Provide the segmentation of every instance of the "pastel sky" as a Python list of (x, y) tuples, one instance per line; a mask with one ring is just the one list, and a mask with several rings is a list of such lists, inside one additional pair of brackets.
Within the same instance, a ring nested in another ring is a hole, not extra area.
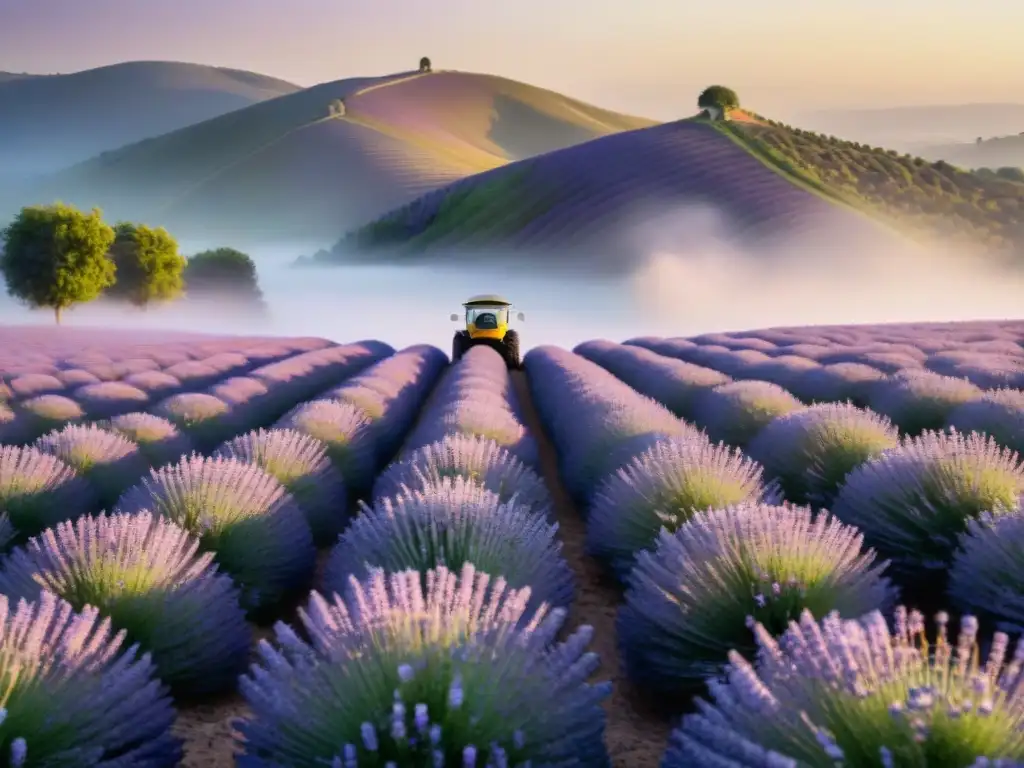
[(126, 60), (178, 60), (253, 70), (304, 85), (357, 75), (378, 74), (411, 68), (422, 54), (431, 56), (436, 67), (496, 73), (560, 91), (611, 108), (662, 119), (691, 111), (696, 89), (715, 81), (737, 88), (744, 102), (763, 112), (811, 108), (1024, 101), (1024, 0), (429, 0), (0, 0), (0, 70), (50, 73), (74, 71)]

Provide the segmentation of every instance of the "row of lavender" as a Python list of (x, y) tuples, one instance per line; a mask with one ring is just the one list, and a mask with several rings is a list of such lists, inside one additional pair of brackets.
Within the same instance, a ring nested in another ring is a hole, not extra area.
[(584, 627), (561, 643), (556, 640), (574, 591), (570, 570), (561, 554), (546, 488), (535, 470), (537, 446), (524, 427), (521, 409), (502, 357), (489, 348), (475, 348), (448, 369), (395, 460), (375, 481), (371, 501), (340, 536), (328, 559), (322, 593), (314, 593), (300, 617), (308, 642), (283, 623), (276, 627), (276, 644), (260, 644), (261, 663), (241, 685), (254, 716), (241, 724), (242, 765), (445, 766), (607, 765), (602, 702), (609, 686), (585, 683), (598, 661), (585, 651), (591, 631)]
[[(958, 607), (1007, 632), (1024, 627), (1024, 509), (1024, 465), (1019, 456), (980, 436), (929, 432), (902, 440), (887, 419), (849, 404), (815, 404), (774, 420), (751, 441), (748, 455), (707, 435), (588, 359), (557, 347), (532, 349), (524, 361), (536, 405), (558, 452), (562, 477), (586, 517), (588, 550), (626, 585), (617, 628), (625, 669), (634, 681), (664, 702), (681, 702), (707, 682), (712, 696), (676, 730), (664, 765), (830, 765), (843, 758), (873, 765), (931, 764), (930, 749), (954, 750), (956, 765), (969, 765), (978, 757), (1024, 759), (1017, 733), (1021, 690), (1019, 658), (1004, 668), (1008, 636), (996, 633), (986, 668), (977, 665), (978, 620), (965, 616), (956, 651), (945, 634), (948, 617), (941, 613), (937, 672), (931, 672), (922, 615), (897, 608), (892, 628), (884, 621), (901, 597), (943, 592), (948, 572), (948, 598)], [(599, 360), (606, 348), (599, 344), (587, 347)]]
[[(0, 504), (17, 526), (14, 549), (0, 565), (7, 671), (21, 670), (6, 699), (5, 744), (12, 764), (45, 764), (171, 766), (182, 759), (181, 742), (170, 735), (174, 699), (187, 700), (233, 687), (248, 661), (253, 632), (246, 620), (272, 616), (290, 596), (311, 586), (315, 540), (331, 541), (349, 520), (352, 501), (396, 449), (448, 360), (434, 347), (413, 347), (391, 355), (384, 345), (363, 344), (323, 349), (278, 371), (280, 388), (268, 387), (262, 399), (249, 398), (231, 417), (232, 425), (263, 423), (307, 392), (316, 399), (291, 409), (271, 430), (248, 431), (215, 448), (209, 458), (196, 453), (148, 471), (140, 450), (113, 425), (71, 426), (41, 439), (36, 447), (7, 446), (0, 453)], [(112, 506), (113, 514), (94, 514), (103, 502), (129, 485)], [(46, 482), (26, 483), (24, 479), (49, 473)], [(367, 474), (347, 474), (360, 466)], [(151, 416), (167, 430), (174, 427)]]

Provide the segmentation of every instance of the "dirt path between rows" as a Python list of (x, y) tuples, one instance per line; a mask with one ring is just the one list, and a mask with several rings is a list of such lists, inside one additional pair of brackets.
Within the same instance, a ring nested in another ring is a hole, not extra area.
[(665, 751), (672, 724), (643, 705), (638, 694), (626, 678), (619, 662), (615, 622), (620, 593), (603, 581), (599, 564), (585, 554), (585, 524), (559, 477), (556, 453), (546, 434), (532, 402), (525, 374), (518, 370), (512, 374), (514, 387), (522, 409), (527, 428), (538, 444), (541, 462), (540, 470), (551, 495), (565, 556), (576, 577), (576, 599), (570, 611), (568, 623), (572, 626), (589, 625), (595, 630), (590, 650), (600, 655), (601, 666), (593, 679), (613, 681), (613, 693), (606, 702), (607, 724), (605, 740), (614, 768), (657, 768)]

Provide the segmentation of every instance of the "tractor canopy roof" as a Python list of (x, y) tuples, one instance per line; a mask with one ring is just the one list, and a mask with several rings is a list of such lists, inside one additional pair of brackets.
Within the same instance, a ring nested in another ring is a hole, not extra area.
[(479, 306), (511, 306), (511, 302), (501, 296), (495, 295), (480, 295), (469, 298), (463, 305), (464, 307)]

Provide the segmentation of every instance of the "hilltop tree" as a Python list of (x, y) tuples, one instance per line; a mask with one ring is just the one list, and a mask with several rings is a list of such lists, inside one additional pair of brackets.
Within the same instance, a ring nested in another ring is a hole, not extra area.
[(0, 256), (0, 271), (6, 281), (9, 294), (34, 308), (53, 309), (56, 323), (60, 324), (63, 311), (73, 305), (94, 300), (115, 281), (115, 265), (108, 257), (108, 252), (115, 239), (114, 229), (104, 222), (99, 208), (86, 213), (68, 205), (57, 203), (53, 205), (25, 207), (2, 232), (3, 252)]
[(713, 85), (706, 88), (700, 95), (698, 99), (698, 107), (702, 109), (717, 109), (724, 112), (731, 109), (735, 109), (740, 106), (739, 97), (735, 91), (727, 87), (719, 85)]
[(182, 274), (187, 260), (179, 253), (177, 241), (163, 228), (156, 228), (130, 223), (119, 223), (115, 228), (116, 237), (109, 255), (116, 268), (115, 283), (106, 291), (106, 295), (116, 300), (126, 301), (138, 307), (144, 307), (153, 302), (168, 301), (181, 296), (184, 286)]
[(431, 61), (429, 57), (421, 57), (419, 64), (419, 72), (432, 72), (432, 66)]
[(188, 258), (183, 275), (186, 292), (191, 296), (218, 295), (262, 301), (262, 293), (259, 287), (255, 264), (249, 256), (232, 248), (223, 247), (196, 254)]

